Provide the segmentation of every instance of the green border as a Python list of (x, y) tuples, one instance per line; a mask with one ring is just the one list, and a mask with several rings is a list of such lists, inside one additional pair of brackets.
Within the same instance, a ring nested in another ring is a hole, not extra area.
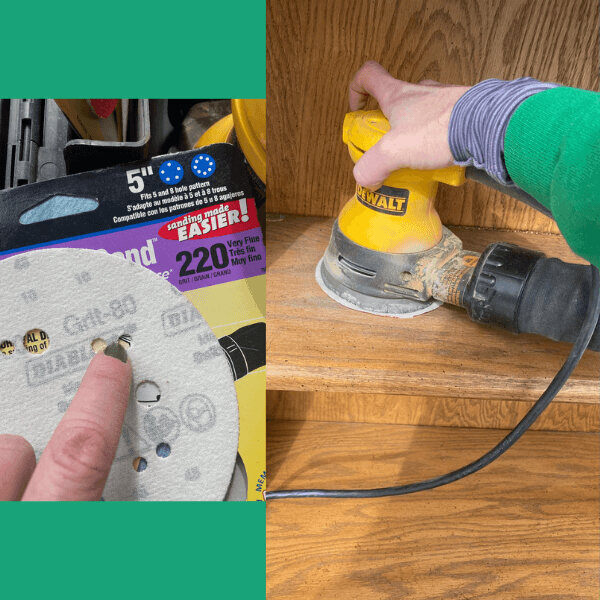
[[(69, 97), (170, 98), (265, 98), (265, 1), (192, 2), (73, 2), (54, 3), (34, 1), (3, 4), (0, 44), (2, 58), (0, 97), (43, 98)], [(173, 598), (265, 598), (265, 504), (261, 502), (187, 503), (99, 502), (95, 503), (0, 503), (2, 596), (8, 598), (137, 598), (166, 600)]]
[(2, 60), (0, 97), (147, 98), (265, 98), (266, 1), (228, 0), (224, 2), (178, 2), (174, 1), (131, 3), (125, 0), (97, 2), (72, 1), (56, 3), (34, 0), (27, 2), (9, 2), (2, 6), (2, 33), (0, 44)]
[(265, 600), (265, 502), (181, 503), (132, 502), (50, 503), (13, 503), (0, 503), (0, 517), (2, 524), (2, 541), (0, 545), (1, 597), (6, 598), (103, 599), (137, 598), (168, 600), (182, 598), (237, 598)]

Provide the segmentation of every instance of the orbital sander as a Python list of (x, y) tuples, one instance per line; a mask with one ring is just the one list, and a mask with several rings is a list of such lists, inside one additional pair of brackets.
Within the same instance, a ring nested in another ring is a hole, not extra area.
[[(365, 312), (406, 318), (427, 312), (439, 306), (445, 298), (437, 299), (431, 290), (433, 283), (427, 276), (434, 264), (439, 268), (452, 258), (457, 269), (461, 261), (473, 266), (477, 261), (478, 255), (462, 252), (462, 243), (452, 232), (443, 226), (434, 205), (438, 183), (460, 186), (465, 182), (464, 167), (450, 167), (444, 169), (424, 171), (401, 169), (392, 173), (378, 190), (372, 191), (357, 184), (355, 196), (346, 203), (334, 225), (329, 247), (317, 268), (317, 281), (325, 292), (340, 303)], [(379, 110), (347, 113), (343, 127), (343, 139), (354, 162), (358, 161), (367, 150), (377, 143), (390, 128), (389, 122)]]
[[(372, 314), (406, 318), (426, 313), (446, 302), (464, 308), (474, 321), (497, 325), (516, 333), (536, 333), (554, 340), (573, 342), (581, 328), (591, 292), (591, 270), (585, 265), (567, 263), (555, 258), (547, 258), (543, 253), (502, 242), (490, 244), (482, 254), (463, 249), (461, 240), (442, 224), (434, 204), (439, 183), (460, 187), (469, 178), (487, 184), (549, 214), (536, 200), (518, 188), (499, 184), (478, 169), (454, 166), (443, 169), (429, 170), (399, 169), (391, 174), (379, 189), (373, 191), (358, 185), (354, 196), (346, 203), (335, 222), (328, 247), (316, 270), (316, 280), (325, 293), (344, 306)], [(354, 163), (389, 131), (390, 125), (380, 109), (347, 113), (343, 126), (343, 139)], [(596, 327), (589, 349), (600, 350), (600, 327)]]

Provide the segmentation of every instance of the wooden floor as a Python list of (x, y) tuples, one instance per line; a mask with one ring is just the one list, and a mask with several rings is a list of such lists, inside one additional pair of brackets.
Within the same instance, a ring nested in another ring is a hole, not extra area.
[[(335, 392), (306, 392), (269, 390), (267, 394), (267, 418), (278, 420), (298, 420), (439, 426), (452, 427), (469, 427), (499, 429), (512, 429), (532, 406), (534, 402), (448, 397), (405, 396), (394, 394), (362, 394)], [(600, 405), (554, 400), (532, 426), (534, 430), (599, 432), (600, 428)]]
[[(271, 500), (267, 506), (267, 599), (305, 600), (312, 599), (493, 600), (596, 600), (599, 595), (599, 435), (593, 433), (529, 432), (504, 456), (480, 473), (446, 487), (405, 497), (364, 500)], [(423, 479), (454, 469), (482, 454), (504, 435), (501, 430), (373, 424), (296, 421), (269, 421), (268, 426), (268, 458), (269, 490), (291, 487), (369, 487)]]
[[(327, 245), (333, 219), (291, 216), (271, 217), (268, 229), (267, 359), (268, 363), (268, 489), (311, 487), (375, 487), (424, 479), (461, 467), (490, 449), (523, 415), (547, 385), (568, 352), (568, 346), (530, 335), (517, 335), (472, 323), (461, 309), (445, 306), (414, 319), (398, 320), (348, 310), (328, 298), (314, 282), (314, 269)], [(504, 456), (485, 470), (450, 486), (405, 497), (364, 500), (279, 500), (267, 504), (267, 582), (269, 599), (518, 600), (590, 600), (599, 598), (600, 557), (599, 500), (600, 442), (599, 429), (598, 353), (588, 352), (562, 392), (534, 426), (545, 431), (530, 431)], [(490, 241), (509, 241), (572, 261), (577, 261), (560, 236), (455, 228), (466, 248), (481, 251)]]

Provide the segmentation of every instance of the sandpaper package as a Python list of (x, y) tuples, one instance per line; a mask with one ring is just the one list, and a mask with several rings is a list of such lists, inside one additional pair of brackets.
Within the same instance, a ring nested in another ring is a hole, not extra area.
[(254, 196), (241, 153), (230, 144), (216, 144), (198, 149), (154, 158), (146, 161), (67, 177), (0, 192), (0, 297), (4, 310), (0, 319), (0, 381), (3, 391), (0, 431), (26, 436), (39, 457), (73, 396), (98, 343), (112, 343), (121, 337), (128, 340), (134, 379), (121, 439), (103, 498), (107, 500), (261, 500), (265, 479), (265, 249)]

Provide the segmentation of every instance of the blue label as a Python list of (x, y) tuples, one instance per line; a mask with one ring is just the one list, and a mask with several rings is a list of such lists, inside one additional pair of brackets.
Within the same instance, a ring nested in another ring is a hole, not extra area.
[(183, 177), (183, 169), (182, 165), (178, 162), (174, 160), (169, 160), (162, 163), (159, 168), (159, 175), (161, 180), (165, 183), (170, 185), (178, 183)]
[(192, 170), (195, 175), (200, 178), (207, 178), (211, 176), (214, 172), (216, 168), (216, 163), (213, 157), (207, 154), (197, 154), (192, 160)]

